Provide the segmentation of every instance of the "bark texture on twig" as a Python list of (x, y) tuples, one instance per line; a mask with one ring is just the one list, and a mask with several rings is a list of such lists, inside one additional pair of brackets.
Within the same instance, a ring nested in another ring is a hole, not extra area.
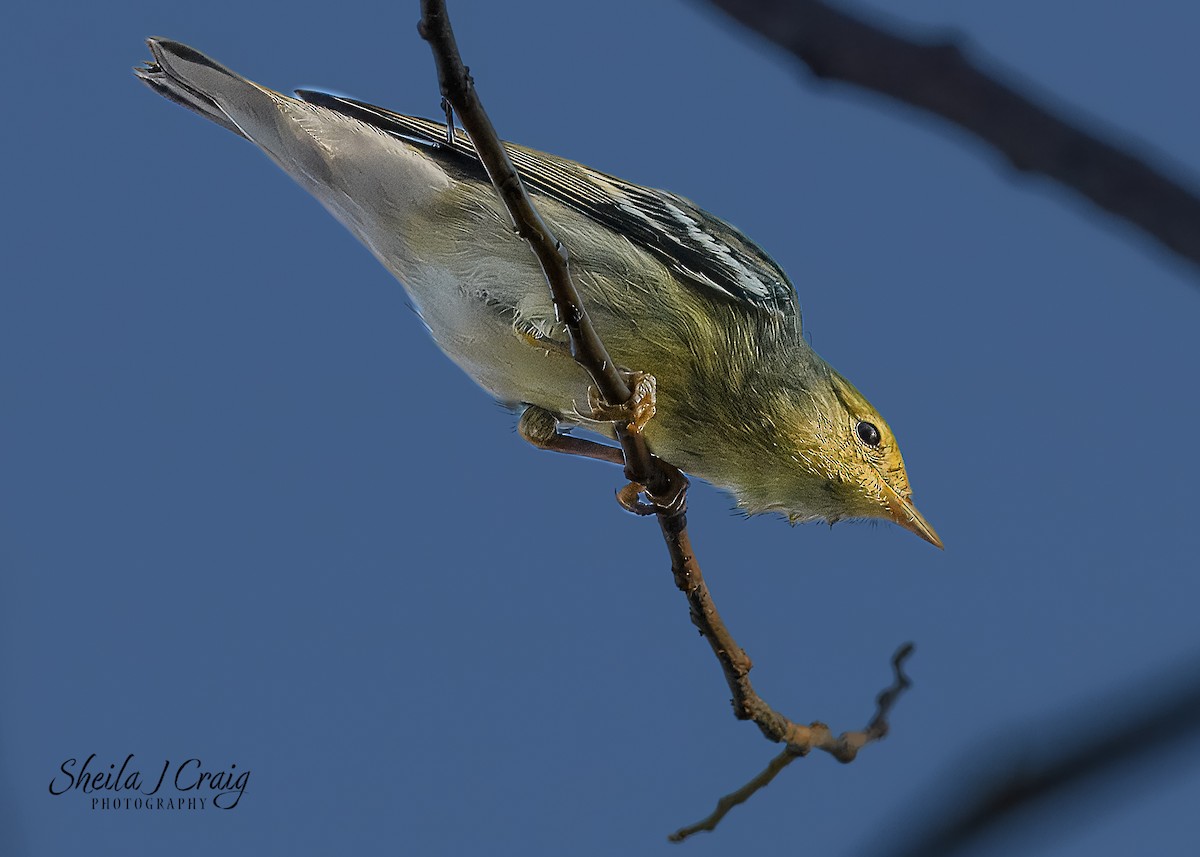
[(1200, 266), (1200, 196), (1146, 161), (1061, 118), (1012, 86), (988, 74), (971, 62), (958, 44), (948, 40), (921, 42), (909, 40), (819, 0), (710, 0), (715, 6), (799, 58), (819, 78), (843, 81), (885, 95), (948, 120), (995, 148), (1019, 171), (1044, 175), (1080, 193), (1099, 207), (1134, 224), (1176, 254)]
[[(713, 812), (702, 820), (678, 830), (668, 837), (670, 841), (679, 842), (698, 832), (714, 830), (721, 820), (736, 806), (743, 803), (768, 784), (799, 755), (793, 748), (789, 747), (772, 759), (766, 768), (745, 785), (721, 798)], [(911, 682), (903, 670), (904, 663), (914, 650), (912, 644), (905, 644), (893, 657), (893, 683), (877, 696), (877, 710), (867, 728), (861, 732), (844, 733), (836, 742), (840, 749), (854, 747), (854, 753), (866, 743), (883, 737), (888, 729), (887, 716), (900, 694), (910, 686)], [(853, 755), (845, 757), (834, 751), (834, 756), (845, 762), (852, 761)], [(812, 728), (820, 727), (828, 731), (823, 724), (813, 723)]]
[[(676, 468), (651, 454), (643, 436), (627, 423), (617, 423), (617, 433), (625, 458), (625, 474), (632, 482), (645, 486), (670, 554), (676, 585), (688, 598), (692, 621), (706, 638), (720, 662), (733, 696), (734, 714), (740, 719), (753, 720), (768, 739), (786, 744), (791, 755), (805, 755), (813, 749), (821, 749), (849, 763), (863, 745), (886, 734), (886, 711), (907, 682), (892, 689), (886, 706), (881, 696), (879, 712), (866, 731), (846, 733), (836, 738), (825, 724), (798, 725), (774, 710), (754, 691), (748, 676), (752, 662), (727, 629), (710, 596), (688, 536), (686, 521), (686, 480)], [(588, 372), (606, 402), (623, 404), (630, 400), (631, 390), (609, 356), (592, 325), (569, 273), (569, 255), (537, 212), (478, 97), (472, 79), (459, 54), (443, 0), (421, 0), (422, 16), (417, 29), (433, 51), (443, 98), (458, 115), (497, 192), (509, 212), (518, 234), (530, 244), (547, 278), (559, 318), (568, 328), (574, 357)], [(907, 655), (908, 647), (897, 655), (897, 665)]]

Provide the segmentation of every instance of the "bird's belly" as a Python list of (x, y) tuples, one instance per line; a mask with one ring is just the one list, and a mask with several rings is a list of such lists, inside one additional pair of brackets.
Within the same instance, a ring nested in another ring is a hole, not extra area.
[[(393, 272), (402, 282), (439, 348), (475, 381), (497, 399), (509, 405), (535, 404), (560, 414), (571, 414), (577, 405), (586, 409), (588, 380), (585, 373), (556, 340), (541, 342), (526, 331), (529, 321), (520, 319), (511, 294), (499, 294), (480, 278), (465, 282), (441, 267), (408, 264)], [(541, 277), (541, 272), (513, 265), (508, 275), (514, 278)], [(488, 280), (493, 280), (496, 272), (490, 270)], [(541, 279), (540, 288), (548, 288)]]

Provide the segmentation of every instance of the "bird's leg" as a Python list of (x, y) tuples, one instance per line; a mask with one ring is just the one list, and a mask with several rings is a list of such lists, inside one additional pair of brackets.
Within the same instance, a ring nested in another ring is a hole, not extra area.
[[(574, 437), (559, 431), (560, 421), (555, 413), (529, 404), (521, 414), (518, 424), (518, 432), (526, 441), (540, 449), (581, 456), (624, 466), (624, 455), (622, 449), (586, 439)], [(626, 510), (639, 515), (655, 514), (658, 510), (656, 506), (642, 501), (639, 496), (647, 491), (644, 485), (630, 481), (615, 493), (617, 501)], [(667, 498), (653, 498), (659, 505), (672, 510), (683, 505), (688, 480), (676, 471), (677, 478)]]
[[(645, 372), (622, 370), (631, 389), (631, 396), (627, 402), (615, 405), (603, 402), (596, 386), (588, 386), (588, 397), (591, 418), (598, 421), (625, 422), (631, 434), (641, 433), (645, 426), (656, 415), (656, 398), (657, 382), (655, 376)], [(619, 504), (628, 511), (642, 516), (654, 514), (661, 509), (681, 511), (685, 502), (687, 479), (675, 470), (679, 478), (673, 480), (669, 495), (663, 498), (651, 497), (644, 485), (631, 481), (618, 491), (616, 496)], [(639, 498), (644, 494), (654, 502), (648, 504)]]
[[(624, 455), (621, 449), (586, 439), (574, 437), (559, 431), (560, 420), (554, 412), (529, 404), (522, 413), (518, 423), (518, 431), (526, 441), (541, 449), (586, 457), (624, 466)], [(602, 402), (595, 386), (588, 389), (590, 415), (579, 413), (581, 417), (602, 421), (626, 421), (631, 431), (640, 432), (656, 412), (656, 380), (653, 375), (640, 372), (626, 372), (627, 378), (633, 391), (630, 401), (622, 405), (610, 406)], [(661, 509), (681, 512), (685, 503), (687, 478), (672, 468), (675, 475), (669, 491), (664, 497), (650, 497), (644, 485), (634, 482), (627, 483), (616, 494), (617, 501), (626, 510), (639, 515), (655, 514)], [(647, 503), (640, 499), (645, 493), (654, 503)]]
[(624, 457), (621, 449), (586, 439), (574, 437), (559, 431), (559, 420), (556, 414), (534, 405), (528, 405), (521, 414), (518, 424), (518, 432), (526, 441), (538, 448), (568, 454), (577, 455), (624, 466)]

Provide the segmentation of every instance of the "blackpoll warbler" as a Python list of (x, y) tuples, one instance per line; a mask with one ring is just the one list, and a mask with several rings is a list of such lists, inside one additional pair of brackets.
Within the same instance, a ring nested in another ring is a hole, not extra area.
[[(803, 338), (795, 291), (779, 267), (739, 231), (672, 193), (639, 187), (575, 163), (517, 146), (508, 149), (543, 215), (570, 251), (573, 275), (598, 332), (618, 364), (657, 378), (656, 414), (642, 429), (652, 449), (669, 462), (732, 492), (747, 513), (779, 512), (796, 521), (880, 518), (896, 522), (940, 548), (942, 542), (914, 507), (900, 450), (887, 424), (859, 392), (812, 350)], [(303, 90), (293, 99), (246, 80), (183, 44), (152, 38), (152, 61), (135, 73), (153, 89), (256, 144), (351, 230), (404, 285), (438, 344), (474, 380), (505, 404), (524, 409), (521, 434), (542, 445), (557, 425), (581, 425), (611, 436), (611, 427), (580, 403), (588, 401), (589, 378), (570, 356), (565, 329), (556, 321), (548, 287), (533, 255), (514, 233), (508, 217), (466, 138), (448, 141), (445, 126), (333, 95)]]

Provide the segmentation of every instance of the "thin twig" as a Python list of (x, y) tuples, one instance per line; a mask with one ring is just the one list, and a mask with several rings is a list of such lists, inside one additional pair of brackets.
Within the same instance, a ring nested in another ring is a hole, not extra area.
[[(530, 245), (549, 284), (558, 320), (568, 328), (574, 359), (588, 372), (606, 403), (623, 405), (633, 393), (597, 334), (570, 276), (568, 250), (554, 235), (533, 204), (474, 88), (474, 83), (459, 53), (444, 1), (422, 0), (422, 17), (417, 30), (431, 46), (437, 68), (441, 94), (459, 116), (497, 192), (510, 214), (517, 234)], [(670, 493), (673, 473), (652, 461), (646, 441), (626, 423), (616, 425), (618, 439), (625, 453), (627, 476), (633, 482), (647, 486), (653, 496), (665, 496)]]
[[(509, 212), (518, 235), (529, 243), (549, 283), (558, 319), (568, 327), (574, 359), (588, 372), (606, 403), (627, 403), (632, 392), (597, 335), (570, 276), (568, 252), (538, 213), (478, 97), (472, 79), (459, 54), (443, 0), (421, 0), (422, 17), (417, 30), (430, 45), (437, 69), (441, 94), (458, 115), (499, 196)], [(753, 720), (769, 740), (786, 744), (791, 755), (804, 755), (815, 748), (827, 751), (843, 762), (851, 761), (863, 744), (881, 737), (887, 731), (882, 712), (865, 732), (846, 733), (835, 739), (825, 724), (797, 725), (775, 711), (754, 691), (748, 676), (752, 663), (730, 634), (713, 603), (688, 537), (686, 519), (686, 479), (676, 468), (651, 454), (643, 436), (624, 421), (616, 423), (616, 432), (625, 456), (625, 474), (630, 481), (646, 487), (670, 554), (676, 585), (688, 598), (692, 620), (713, 648), (733, 695), (734, 714), (740, 719)]]
[(768, 784), (788, 765), (798, 757), (790, 751), (786, 749), (773, 758), (765, 769), (743, 786), (719, 799), (716, 807), (710, 815), (699, 821), (680, 829), (669, 835), (668, 840), (674, 842), (681, 842), (698, 832), (712, 831), (734, 807), (743, 803)]
[[(734, 807), (743, 803), (768, 784), (788, 765), (799, 756), (790, 746), (773, 758), (765, 769), (743, 786), (719, 799), (716, 807), (710, 815), (699, 821), (678, 830), (668, 837), (669, 841), (680, 842), (694, 834), (703, 831), (712, 831)], [(911, 686), (911, 682), (903, 670), (904, 661), (912, 654), (913, 647), (911, 643), (900, 648), (893, 657), (892, 663), (894, 676), (893, 684), (879, 694), (877, 698), (877, 710), (866, 730), (859, 733), (846, 733), (839, 739), (847, 744), (856, 743), (859, 748), (868, 741), (881, 739), (887, 732), (887, 715), (902, 692)]]
[(1041, 174), (1077, 191), (1099, 207), (1132, 223), (1178, 255), (1200, 266), (1200, 196), (1144, 160), (1058, 116), (1017, 89), (979, 69), (953, 40), (915, 42), (847, 13), (822, 0), (710, 0), (729, 15), (796, 56), (819, 78), (843, 81), (885, 95), (948, 120), (995, 148), (1019, 171)]

